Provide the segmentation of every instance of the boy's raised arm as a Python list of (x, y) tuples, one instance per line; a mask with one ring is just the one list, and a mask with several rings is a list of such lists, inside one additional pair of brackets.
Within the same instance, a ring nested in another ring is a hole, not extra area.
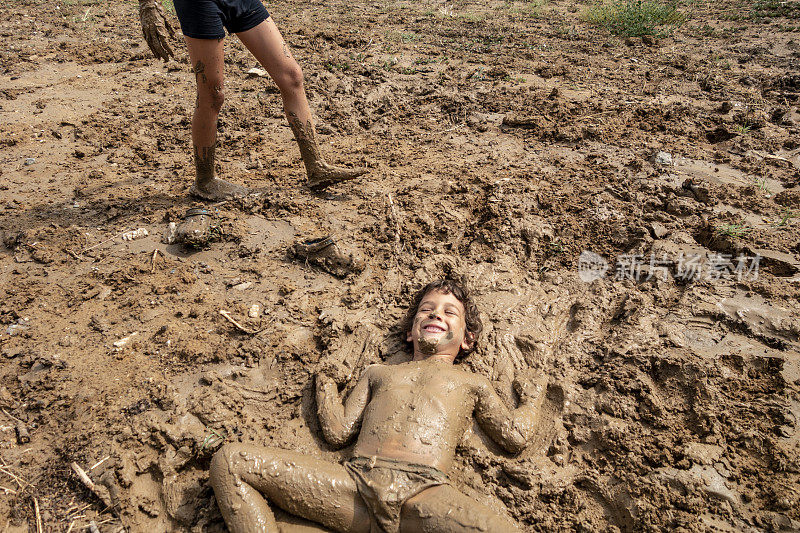
[(491, 439), (498, 443), (502, 448), (511, 453), (519, 453), (526, 447), (538, 421), (541, 405), (545, 395), (545, 388), (543, 383), (515, 380), (514, 387), (520, 398), (519, 406), (513, 410), (508, 409), (488, 380), (481, 378), (478, 388), (478, 397), (474, 413), (478, 423)]
[(326, 441), (335, 446), (344, 446), (358, 431), (363, 413), (370, 397), (369, 378), (370, 368), (367, 368), (354, 388), (343, 403), (337, 389), (337, 385), (332, 378), (322, 373), (316, 373), (316, 397), (318, 414), (322, 431)]

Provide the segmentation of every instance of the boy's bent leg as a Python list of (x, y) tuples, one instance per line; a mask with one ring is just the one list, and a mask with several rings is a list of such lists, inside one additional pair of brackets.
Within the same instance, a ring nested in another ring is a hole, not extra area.
[(218, 115), (224, 102), (224, 45), (222, 39), (200, 39), (185, 37), (192, 67), (196, 77), (197, 87), (197, 98), (192, 123), (192, 137), (196, 175), (195, 181), (190, 193), (201, 198), (215, 201), (247, 194), (247, 188), (226, 182), (215, 177), (215, 147)]
[(354, 178), (366, 173), (366, 169), (356, 168), (350, 169), (332, 166), (325, 161), (316, 142), (313, 122), (305, 91), (302, 70), (293, 56), (271, 17), (252, 29), (236, 34), (267, 71), (280, 89), (286, 116), (300, 149), (302, 159), (306, 168), (309, 186), (315, 188)]
[(369, 514), (356, 489), (356, 485), (343, 466), (290, 451), (240, 444), (231, 444), (222, 447), (212, 458), (210, 477), (217, 501), (231, 533), (248, 532), (278, 532), (274, 517), (267, 504), (267, 499), (287, 512), (321, 524), (336, 531), (347, 532), (368, 533), (370, 529)]
[(408, 500), (401, 510), (400, 533), (418, 533), (422, 532), (451, 533), (470, 531), (479, 531), (487, 533), (504, 533), (521, 531), (511, 519), (501, 516), (491, 509), (475, 501), (449, 485), (440, 485), (426, 489)]

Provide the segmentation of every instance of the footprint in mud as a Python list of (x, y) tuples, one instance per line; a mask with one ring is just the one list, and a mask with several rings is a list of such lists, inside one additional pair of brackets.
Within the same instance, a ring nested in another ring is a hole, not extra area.
[(608, 522), (615, 525), (624, 533), (633, 532), (636, 524), (635, 502), (621, 482), (610, 488), (604, 481), (585, 475), (575, 479), (574, 484), (586, 497), (583, 502), (586, 509), (591, 513), (604, 516)]

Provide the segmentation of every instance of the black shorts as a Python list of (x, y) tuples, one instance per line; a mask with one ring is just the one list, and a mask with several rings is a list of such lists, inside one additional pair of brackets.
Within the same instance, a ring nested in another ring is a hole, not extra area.
[(253, 28), (268, 18), (269, 14), (260, 0), (173, 0), (174, 5), (181, 27), (182, 32), (186, 37), (201, 39), (220, 39), (225, 37), (224, 27), (231, 34), (242, 32)]

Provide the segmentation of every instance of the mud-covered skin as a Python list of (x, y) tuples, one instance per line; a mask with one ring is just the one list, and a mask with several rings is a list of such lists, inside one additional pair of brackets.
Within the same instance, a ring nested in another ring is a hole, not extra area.
[(157, 0), (139, 0), (139, 12), (140, 20), (144, 37), (150, 49), (157, 58), (167, 61), (171, 57), (175, 55), (169, 43), (169, 39), (175, 37), (175, 32), (165, 14), (162, 5)]
[[(538, 403), (520, 386), (520, 405), (512, 411), (506, 407), (487, 379), (452, 365), (462, 345), (467, 347), (463, 305), (451, 295), (433, 291), (421, 301), (417, 318), (409, 334), (415, 346), (414, 360), (397, 365), (373, 365), (367, 369), (343, 403), (335, 382), (323, 373), (316, 376), (316, 398), (321, 429), (326, 440), (336, 446), (342, 446), (359, 433), (352, 455), (359, 457), (376, 457), (429, 466), (445, 472), (451, 467), (456, 448), (474, 417), (487, 435), (508, 451), (515, 453), (523, 449), (534, 428)], [(266, 502), (254, 488), (285, 510), (339, 531), (369, 531), (369, 524), (363, 521), (365, 509), (345, 468), (308, 457), (270, 448), (244, 448), (240, 445), (227, 445), (219, 451), (212, 462), (211, 481), (223, 515), (231, 531), (270, 531), (274, 520)], [(401, 510), (400, 531), (462, 531), (467, 527), (482, 531), (516, 531), (513, 523), (471, 500), (449, 485), (427, 488), (408, 500)], [(427, 339), (422, 345), (435, 345), (434, 354), (426, 354), (418, 349), (421, 337)]]
[(231, 183), (216, 177), (214, 168), (215, 152), (215, 146), (207, 147), (200, 147), (194, 146), (194, 156), (196, 172), (196, 179), (190, 190), (191, 195), (210, 201), (217, 201), (244, 196), (249, 192), (248, 188), (243, 186)]
[(440, 356), (396, 365), (377, 365), (370, 367), (342, 406), (335, 391), (335, 383), (318, 377), (317, 396), (321, 426), (327, 441), (336, 444), (344, 444), (361, 428), (353, 453), (357, 456), (378, 456), (432, 466), (446, 472), (450, 468), (456, 446), (474, 417), (485, 432), (506, 450), (513, 453), (521, 451), (533, 429), (536, 412), (527, 395), (517, 410), (509, 411), (486, 378), (463, 371)]
[(353, 179), (366, 173), (368, 169), (358, 168), (349, 169), (330, 165), (325, 161), (320, 152), (315, 136), (312, 122), (308, 120), (304, 123), (294, 112), (287, 112), (288, 121), (298, 144), (307, 173), (307, 185), (313, 189), (323, 188), (336, 183)]

